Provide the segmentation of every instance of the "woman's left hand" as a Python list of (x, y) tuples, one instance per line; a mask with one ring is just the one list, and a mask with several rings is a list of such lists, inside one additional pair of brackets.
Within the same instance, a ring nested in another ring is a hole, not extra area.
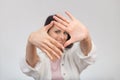
[(81, 41), (88, 37), (89, 34), (87, 28), (78, 20), (73, 16), (72, 15), (71, 13), (67, 12), (65, 12), (70, 19), (71, 20), (68, 20), (64, 17), (59, 14), (56, 14), (53, 18), (57, 21), (54, 21), (54, 23), (55, 25), (63, 30), (64, 30), (71, 36), (70, 40), (69, 40), (64, 44), (64, 48), (65, 47), (71, 44), (72, 43), (79, 41)]

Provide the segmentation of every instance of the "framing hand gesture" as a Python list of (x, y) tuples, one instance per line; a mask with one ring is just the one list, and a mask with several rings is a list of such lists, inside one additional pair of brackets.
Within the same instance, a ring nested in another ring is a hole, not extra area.
[(64, 45), (65, 47), (72, 43), (79, 41), (81, 41), (88, 37), (88, 31), (86, 27), (78, 20), (70, 13), (69, 12), (65, 12), (70, 19), (71, 20), (68, 20), (64, 17), (59, 14), (56, 14), (54, 17), (54, 19), (57, 21), (54, 21), (54, 24), (58, 26), (60, 28), (64, 30), (68, 33), (69, 33), (70, 37), (71, 36), (70, 40), (67, 41)]

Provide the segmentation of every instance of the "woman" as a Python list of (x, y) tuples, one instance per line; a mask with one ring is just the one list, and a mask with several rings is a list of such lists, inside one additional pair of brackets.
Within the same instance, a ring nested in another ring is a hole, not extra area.
[[(66, 18), (59, 14), (57, 14), (53, 16), (49, 16), (46, 21), (45, 25), (46, 26), (35, 32), (31, 33), (28, 39), (28, 43), (26, 49), (26, 55), (25, 59), (22, 63), (22, 64), (21, 68), (24, 73), (32, 77), (36, 80), (80, 80), (80, 75), (83, 70), (89, 65), (93, 63), (95, 60), (95, 49), (92, 41), (91, 40), (89, 33), (85, 26), (68, 12), (66, 12), (66, 13), (70, 19), (71, 20), (66, 19)], [(38, 55), (36, 48), (38, 48), (40, 49), (40, 53)], [(74, 46), (73, 44), (74, 42)]]

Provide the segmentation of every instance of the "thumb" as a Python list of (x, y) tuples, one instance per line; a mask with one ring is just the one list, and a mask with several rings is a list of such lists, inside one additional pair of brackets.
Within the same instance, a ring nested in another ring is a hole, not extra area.
[(64, 45), (64, 47), (66, 47), (72, 43), (73, 42), (70, 38), (70, 40), (66, 41)]
[(51, 21), (51, 23), (45, 26), (45, 27), (47, 31), (52, 27), (53, 27), (53, 21)]

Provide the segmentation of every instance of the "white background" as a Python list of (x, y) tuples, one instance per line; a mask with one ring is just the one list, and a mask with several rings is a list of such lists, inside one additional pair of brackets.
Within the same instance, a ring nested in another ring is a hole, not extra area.
[(83, 23), (84, 23), (89, 30), (92, 38), (97, 48), (97, 59), (96, 63), (90, 66), (85, 70), (83, 72), (81, 75), (81, 79), (84, 80), (120, 80), (120, 42), (119, 33), (120, 35), (119, 29), (120, 31), (120, 1), (118, 0), (0, 0), (0, 80), (33, 80), (33, 79), (23, 74), (20, 70), (19, 64), (21, 59), (25, 56), (25, 48), (27, 40), (28, 37), (31, 32), (36, 30), (43, 26), (46, 18), (48, 15), (58, 13), (65, 15), (64, 12), (66, 10), (70, 11), (73, 15)]

